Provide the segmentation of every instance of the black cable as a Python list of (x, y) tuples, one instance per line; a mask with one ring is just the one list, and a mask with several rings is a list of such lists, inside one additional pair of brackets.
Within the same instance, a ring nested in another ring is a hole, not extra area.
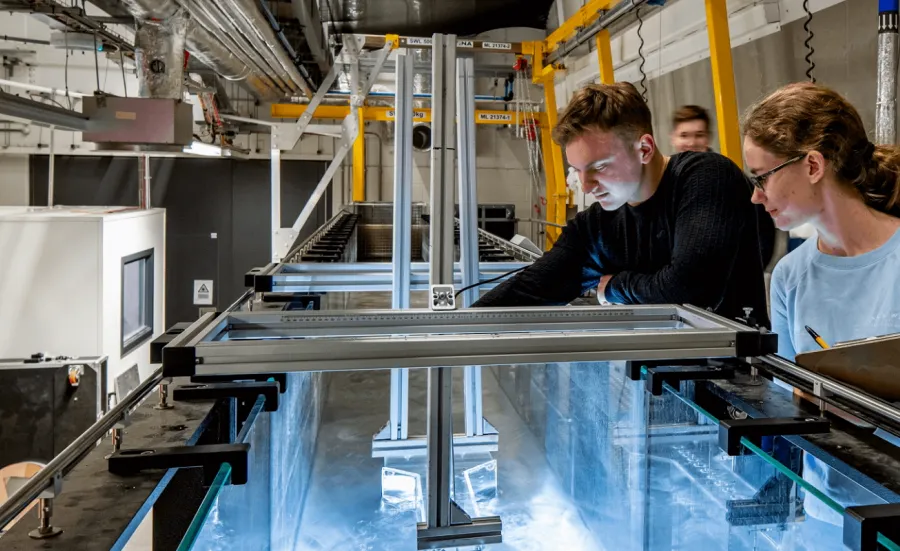
[(124, 62), (124, 58), (122, 50), (120, 48), (119, 52), (121, 71), (123, 82), (123, 87), (124, 97), (128, 98), (127, 88), (127, 84), (125, 72)]
[[(100, 92), (102, 89), (100, 84), (99, 69), (98, 51), (97, 44), (97, 32), (98, 31), (94, 30), (93, 35), (93, 40), (95, 64), (95, 74), (96, 78), (97, 92)], [(86, 14), (86, 4), (85, 0), (81, 0), (82, 9), (82, 13)]]
[(335, 22), (335, 14), (330, 0), (325, 0), (329, 11), (329, 22), (331, 25), (332, 33), (335, 37), (335, 40), (343, 44), (341, 34), (337, 30)]
[(65, 59), (64, 80), (66, 96), (67, 102), (69, 106), (69, 109), (72, 109), (72, 105), (71, 98), (69, 94), (68, 77), (68, 67), (69, 53), (67, 37), (68, 33), (68, 25), (64, 31), (65, 50), (66, 52)]
[(648, 102), (647, 91), (648, 93), (646, 73), (644, 69), (646, 61), (643, 51), (645, 43), (644, 39), (642, 35), (643, 19), (641, 16), (641, 10), (639, 6), (636, 11), (636, 16), (639, 23), (637, 33), (640, 43), (638, 52), (640, 60), (639, 69), (641, 76), (640, 84), (642, 89), (641, 95), (645, 103)]
[(804, 43), (808, 51), (807, 55), (805, 57), (808, 67), (806, 71), (806, 76), (812, 83), (816, 83), (816, 79), (813, 75), (813, 71), (815, 68), (815, 64), (812, 60), (812, 56), (815, 51), (811, 44), (814, 35), (809, 26), (813, 18), (813, 15), (809, 8), (809, 4), (808, 0), (803, 0), (803, 9), (807, 16), (803, 26), (804, 29), (807, 33), (807, 37)]
[(518, 268), (500, 275), (494, 278), (484, 281), (479, 282), (465, 287), (455, 292), (454, 298), (458, 297), (462, 293), (470, 289), (478, 287), (485, 284), (494, 282), (503, 278), (521, 271), (525, 269), (531, 265), (527, 265), (522, 267)]
[(29, 93), (31, 99), (39, 98), (41, 100), (45, 100), (49, 102), (58, 106), (63, 109), (67, 108), (59, 102), (49, 97), (45, 97), (39, 94)]

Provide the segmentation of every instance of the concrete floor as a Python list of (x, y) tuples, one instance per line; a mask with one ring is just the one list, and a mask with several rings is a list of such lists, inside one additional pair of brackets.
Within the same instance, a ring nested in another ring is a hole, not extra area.
[[(319, 435), (314, 470), (301, 528), (301, 550), (412, 550), (416, 548), (416, 511), (412, 500), (397, 505), (382, 501), (382, 469), (385, 460), (371, 458), (372, 437), (386, 421), (388, 414), (389, 374), (384, 372), (334, 373)], [(499, 451), (492, 454), (497, 463), (497, 492), (495, 497), (479, 500), (481, 514), (499, 514), (503, 522), (503, 543), (489, 548), (499, 550), (525, 550), (564, 549), (572, 551), (601, 549), (583, 524), (573, 504), (561, 490), (537, 441), (521, 420), (489, 371), (483, 373), (485, 416), (500, 432)], [(426, 373), (420, 370), (410, 374), (410, 435), (424, 434)], [(455, 427), (462, 427), (461, 369), (455, 375)], [(422, 460), (390, 460), (390, 467), (422, 473)], [(472, 458), (457, 457), (456, 472), (474, 463)], [(457, 481), (457, 493), (465, 491)], [(491, 460), (485, 456), (474, 461)]]

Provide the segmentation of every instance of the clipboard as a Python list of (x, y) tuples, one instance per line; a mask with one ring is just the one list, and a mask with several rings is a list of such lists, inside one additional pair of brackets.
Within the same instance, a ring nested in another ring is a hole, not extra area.
[(808, 352), (797, 355), (796, 360), (797, 364), (811, 371), (825, 375), (854, 386), (877, 397), (890, 401), (900, 401), (900, 333), (838, 343), (831, 348)]

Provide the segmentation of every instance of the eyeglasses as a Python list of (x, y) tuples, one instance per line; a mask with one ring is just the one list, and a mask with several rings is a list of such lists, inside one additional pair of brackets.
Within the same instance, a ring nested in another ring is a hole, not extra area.
[(805, 158), (806, 154), (802, 154), (789, 159), (783, 163), (759, 175), (748, 175), (750, 182), (761, 191), (765, 192), (764, 183), (772, 175), (789, 165)]

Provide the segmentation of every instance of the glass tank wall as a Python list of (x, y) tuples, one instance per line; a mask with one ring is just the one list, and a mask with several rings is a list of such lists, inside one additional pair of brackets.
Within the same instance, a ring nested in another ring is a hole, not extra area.
[[(745, 441), (744, 455), (729, 458), (717, 445), (717, 421), (689, 399), (691, 386), (686, 384), (683, 396), (669, 387), (660, 397), (649, 396), (643, 383), (627, 380), (622, 363), (574, 363), (491, 367), (483, 369), (484, 417), (499, 432), (499, 444), (459, 441), (455, 449), (455, 501), (472, 516), (501, 515), (504, 542), (488, 548), (500, 550), (794, 550), (841, 550), (843, 507), (900, 500), (887, 490), (874, 493), (864, 477), (845, 476), (784, 438), (765, 439), (760, 447)], [(423, 520), (426, 492), (424, 435), (426, 375), (422, 369), (410, 373), (410, 445), (402, 452), (373, 458), (372, 438), (388, 417), (389, 373), (381, 371), (289, 375), (289, 385), (278, 412), (263, 413), (259, 404), (237, 437), (251, 444), (250, 481), (244, 486), (227, 486), (228, 469), (223, 467), (181, 549), (366, 550), (416, 550), (416, 522)], [(462, 368), (458, 368), (454, 393), (457, 433), (462, 431)], [(900, 549), (884, 539), (885, 548)]]

